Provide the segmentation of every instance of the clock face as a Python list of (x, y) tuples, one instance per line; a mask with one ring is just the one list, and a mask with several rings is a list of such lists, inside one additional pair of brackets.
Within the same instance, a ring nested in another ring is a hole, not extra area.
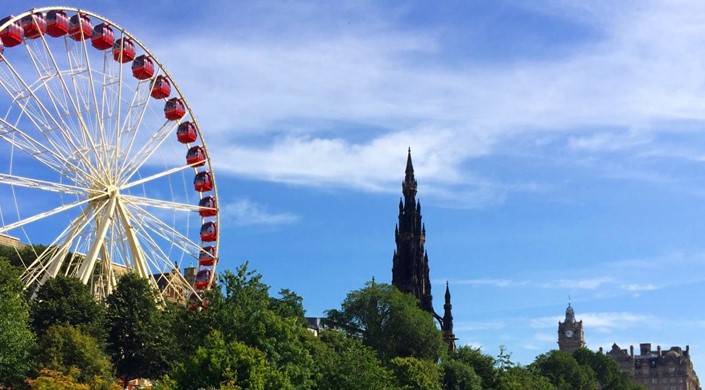
[(573, 335), (574, 334), (572, 330), (566, 330), (565, 333), (566, 337), (571, 338)]

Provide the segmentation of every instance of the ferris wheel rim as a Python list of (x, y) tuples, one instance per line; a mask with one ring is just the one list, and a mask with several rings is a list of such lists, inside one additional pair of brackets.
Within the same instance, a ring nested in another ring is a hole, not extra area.
[[(163, 75), (168, 78), (175, 93), (173, 96), (178, 96), (182, 102), (190, 122), (194, 124), (199, 139), (200, 145), (206, 152), (206, 157), (204, 165), (208, 168), (204, 170), (208, 172), (212, 183), (212, 195), (217, 196), (215, 177), (210, 154), (207, 151), (207, 146), (200, 127), (193, 111), (180, 87), (175, 80), (167, 70), (163, 63), (138, 39), (123, 27), (111, 20), (99, 14), (80, 8), (57, 6), (59, 7), (48, 7), (34, 8), (26, 11), (6, 20), (0, 26), (0, 31), (2, 31), (26, 17), (31, 16), (38, 13), (44, 15), (51, 11), (62, 11), (68, 13), (74, 13), (80, 16), (84, 15), (90, 18), (97, 19), (115, 29), (117, 35), (128, 39), (155, 63), (155, 68), (159, 70), (158, 74)], [(168, 227), (158, 223), (159, 218), (152, 216), (149, 212), (139, 208), (134, 209), (139, 211), (136, 215), (132, 215), (118, 199), (125, 198), (124, 203), (132, 205), (136, 205), (162, 207), (192, 211), (198, 210), (199, 206), (171, 202), (159, 201), (154, 201), (147, 198), (142, 198), (126, 194), (121, 196), (117, 189), (103, 188), (97, 188), (88, 189), (77, 186), (78, 190), (82, 190), (89, 194), (89, 198), (81, 203), (89, 203), (93, 202), (97, 199), (108, 199), (107, 203), (103, 205), (107, 210), (102, 211), (92, 206), (86, 208), (86, 210), (91, 209), (97, 213), (102, 212), (106, 212), (102, 216), (102, 221), (107, 221), (116, 217), (122, 218), (125, 232), (129, 237), (132, 233), (132, 238), (127, 240), (130, 246), (138, 245), (140, 241), (137, 237), (141, 232), (129, 232), (130, 220), (137, 217), (148, 220), (152, 217), (150, 223), (154, 224), (147, 229), (153, 229), (156, 235), (160, 232), (169, 231)], [(130, 181), (132, 177), (139, 169), (142, 165), (136, 165), (125, 181), (119, 189), (141, 185), (149, 181), (149, 177)], [(32, 182), (30, 178), (14, 175), (5, 175), (5, 180), (9, 180), (16, 184), (23, 181), (36, 185), (39, 181)], [(209, 218), (200, 217), (202, 225), (209, 221), (215, 220), (215, 235), (219, 237), (220, 219), (219, 213)], [(203, 240), (199, 243), (189, 240), (187, 236), (182, 236), (181, 240), (191, 246), (205, 247), (209, 242)], [(209, 277), (208, 288), (212, 287), (214, 283), (215, 273), (216, 268), (214, 263), (210, 268), (212, 272)], [(67, 157), (55, 156), (54, 158), (60, 160), (63, 158), (64, 167), (69, 166), (75, 166), (77, 171), (82, 167), (67, 161)], [(192, 163), (178, 168), (178, 170), (189, 169), (193, 169), (194, 175), (200, 171)], [(66, 249), (64, 244), (52, 252), (52, 256), (60, 256)], [(11, 231), (13, 228), (6, 228), (4, 221), (0, 221), (0, 234)], [(83, 43), (82, 47), (86, 51), (90, 49), (87, 43), (91, 39), (83, 36)], [(46, 50), (51, 53), (46, 43), (45, 39), (51, 39), (43, 32), (40, 39), (44, 42)], [(60, 189), (68, 192), (68, 186), (53, 183), (56, 190)], [(220, 245), (216, 245), (213, 257), (217, 259)], [(27, 38), (23, 38), (23, 45), (29, 52)], [(101, 251), (100, 245), (92, 245), (92, 250)], [(30, 274), (29, 277), (36, 281), (39, 274)], [(1, 131), (5, 119), (0, 116), (0, 129)], [(7, 63), (1, 51), (0, 53), (0, 61)], [(82, 266), (88, 269), (94, 267), (84, 262)], [(83, 272), (80, 278), (85, 279), (89, 273)], [(92, 80), (90, 83), (95, 95), (95, 85)], [(147, 241), (153, 237), (148, 235), (148, 238), (142, 237), (142, 241)], [(81, 220), (76, 220), (76, 224), (79, 226), (84, 222)], [(199, 191), (199, 198), (204, 199), (203, 192)], [(94, 253), (89, 255), (94, 257), (92, 261), (96, 261), (95, 256), (98, 256)], [(25, 112), (25, 107), (19, 107), (18, 110)], [(95, 152), (98, 153), (96, 145), (92, 144)], [(108, 232), (98, 235), (104, 238)], [(120, 83), (123, 82), (121, 69), (120, 79)], [(75, 202), (72, 207), (77, 206), (79, 202)], [(30, 92), (29, 85), (24, 87)], [(86, 52), (86, 61), (90, 60)], [(55, 239), (57, 240), (61, 238), (62, 234)], [(0, 184), (3, 178), (0, 174)], [(62, 212), (57, 207), (56, 212)], [(153, 246), (159, 249), (159, 244)], [(94, 94), (93, 98), (97, 101), (97, 98)], [(98, 105), (96, 101), (95, 106), (97, 110)], [(41, 255), (47, 253), (48, 248)], [(200, 263), (197, 270), (201, 270)], [(47, 159), (46, 165), (51, 161)], [(89, 77), (93, 74), (89, 71)], [(153, 78), (156, 79), (157, 75), (156, 73)], [(86, 136), (90, 139), (90, 133)], [(6, 127), (11, 124), (5, 123)], [(150, 79), (150, 83), (155, 82)], [(170, 127), (165, 123), (165, 127)], [(13, 185), (13, 195), (14, 193), (14, 183)], [(103, 224), (99, 224), (99, 229)], [(36, 96), (33, 99), (38, 100)], [(67, 229), (72, 228), (69, 225)], [(135, 163), (139, 164), (140, 160)], [(88, 165), (90, 169), (90, 164), (83, 164)], [(22, 79), (18, 75), (18, 79)], [(181, 123), (180, 119), (177, 123)], [(52, 187), (47, 185), (47, 188)]]

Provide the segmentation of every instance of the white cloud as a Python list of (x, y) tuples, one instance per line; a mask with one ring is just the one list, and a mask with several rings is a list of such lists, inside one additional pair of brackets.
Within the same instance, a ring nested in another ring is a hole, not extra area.
[(454, 330), (459, 332), (462, 331), (474, 331), (497, 330), (503, 329), (507, 326), (504, 321), (465, 321), (461, 322), (454, 322)]
[[(474, 287), (493, 287), (502, 288), (523, 287), (531, 284), (529, 281), (519, 281), (508, 279), (501, 279), (488, 278), (484, 279), (476, 279), (454, 280), (449, 283), (455, 286), (459, 286), (466, 285)], [(440, 281), (434, 281), (434, 283), (439, 282), (440, 284)]]
[(659, 288), (655, 285), (650, 283), (646, 284), (630, 284), (623, 287), (626, 290), (631, 292), (635, 292), (637, 293), (643, 291), (651, 291), (656, 290)]
[(300, 217), (290, 213), (270, 213), (263, 206), (246, 199), (241, 199), (234, 202), (230, 202), (224, 205), (222, 209), (221, 221), (227, 224), (230, 223), (238, 226), (257, 225), (278, 225), (296, 223)]
[[(466, 285), (474, 287), (486, 287), (507, 288), (528, 287), (532, 288), (536, 287), (550, 289), (578, 289), (595, 290), (615, 283), (614, 277), (609, 276), (594, 277), (581, 279), (562, 279), (539, 282), (535, 280), (516, 280), (504, 278), (481, 278), (475, 279), (453, 280), (450, 283), (455, 286), (459, 286)], [(441, 281), (434, 281), (434, 283), (439, 282)]]
[(545, 284), (544, 287), (551, 288), (562, 288), (579, 289), (594, 290), (602, 288), (606, 285), (610, 285), (615, 283), (614, 277), (609, 276), (602, 276), (598, 277), (579, 279), (562, 279), (556, 282), (549, 284)]
[(642, 134), (630, 133), (625, 134), (617, 133), (611, 133), (603, 132), (595, 134), (574, 136), (569, 138), (569, 147), (576, 149), (590, 151), (618, 151), (638, 147), (646, 144), (652, 141), (652, 137), (646, 136)]
[[(516, 136), (567, 139), (563, 147), (570, 153), (612, 152), (619, 161), (638, 149), (642, 158), (702, 158), (696, 151), (661, 144), (655, 133), (677, 133), (696, 130), (705, 118), (703, 102), (705, 29), (701, 22), (705, 9), (700, 3), (620, 5), (579, 5), (548, 1), (540, 5), (512, 5), (590, 30), (593, 34), (557, 55), (549, 40), (529, 58), (514, 58), (505, 62), (487, 60), (482, 54), (458, 58), (457, 47), (445, 41), (439, 29), (468, 30), (466, 26), (406, 26), (399, 22), (407, 7), (392, 9), (371, 2), (334, 7), (302, 3), (281, 6), (216, 4), (190, 16), (189, 24), (206, 25), (200, 18), (209, 17), (208, 29), (175, 31), (150, 37), (148, 46), (168, 69), (194, 109), (220, 173), (301, 185), (350, 187), (365, 191), (398, 191), (398, 165), (407, 146), (412, 146), (420, 177), (432, 186), (427, 195), (451, 207), (480, 207), (504, 202), (508, 194), (538, 191), (552, 187), (544, 183), (472, 171), (466, 167), (477, 158), (497, 155), (517, 157)], [(603, 176), (623, 170), (620, 177), (636, 180), (654, 180), (653, 167), (622, 167), (618, 161), (592, 160)], [(549, 144), (535, 144), (540, 155)], [(137, 30), (158, 28), (150, 24)]]
[[(585, 325), (589, 324), (590, 331), (606, 332), (618, 329), (625, 329), (642, 326), (654, 326), (660, 323), (658, 318), (650, 315), (636, 314), (625, 312), (600, 312), (596, 313), (582, 313), (576, 317), (577, 320), (582, 320)], [(529, 326), (533, 328), (555, 328), (559, 321), (563, 321), (565, 317), (559, 316), (551, 316), (532, 319), (529, 322)]]

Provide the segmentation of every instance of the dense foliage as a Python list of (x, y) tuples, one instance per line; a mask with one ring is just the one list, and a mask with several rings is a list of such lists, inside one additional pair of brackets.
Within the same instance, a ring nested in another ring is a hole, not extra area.
[(0, 387), (9, 386), (22, 379), (30, 367), (28, 360), (34, 341), (34, 336), (29, 327), (29, 313), (27, 304), (22, 295), (22, 286), (19, 278), (20, 274), (18, 270), (11, 265), (7, 259), (0, 257)]
[(31, 302), (23, 293), (17, 269), (0, 256), (0, 373), (0, 385), (17, 389), (119, 389), (132, 378), (149, 378), (155, 390), (184, 389), (222, 389), (401, 390), (637, 389), (607, 356), (584, 349), (569, 355), (554, 350), (541, 355), (528, 367), (514, 364), (508, 351), (501, 346), (497, 357), (484, 354), (480, 349), (464, 346), (449, 352), (432, 317), (418, 307), (414, 299), (389, 285), (371, 282), (347, 295), (340, 308), (328, 311), (327, 327), (316, 336), (307, 329), (302, 298), (291, 291), (283, 290), (276, 296), (271, 296), (260, 275), (244, 265), (233, 272), (225, 271), (219, 277), (219, 288), (208, 293), (209, 308), (195, 312), (177, 304), (158, 305), (155, 293), (144, 279), (128, 274), (120, 278), (114, 292), (103, 302), (94, 301), (87, 286), (71, 278), (56, 278), (44, 284)]

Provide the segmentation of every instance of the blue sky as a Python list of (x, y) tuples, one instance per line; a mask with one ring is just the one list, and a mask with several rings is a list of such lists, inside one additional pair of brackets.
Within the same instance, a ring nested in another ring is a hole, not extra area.
[[(396, 220), (407, 149), (411, 147), (424, 217), (436, 309), (441, 310), (444, 283), (450, 282), (458, 343), (475, 345), (494, 356), (503, 344), (523, 365), (556, 346), (557, 328), (569, 300), (584, 323), (587, 345), (593, 349), (619, 344), (623, 349), (646, 341), (664, 347), (690, 345), (697, 372), (705, 376), (705, 311), (697, 298), (705, 294), (705, 136), (705, 3), (684, 1), (672, 2), (483, 1), (415, 2), (361, 1), (328, 3), (306, 2), (155, 1), (143, 2), (66, 1), (67, 6), (84, 8), (118, 22), (154, 53), (182, 89), (201, 126), (216, 170), (222, 215), (221, 270), (249, 261), (274, 291), (287, 287), (303, 296), (308, 315), (317, 316), (340, 305), (346, 294), (372, 279), (390, 282)], [(0, 0), (7, 14), (26, 10), (14, 1)]]

